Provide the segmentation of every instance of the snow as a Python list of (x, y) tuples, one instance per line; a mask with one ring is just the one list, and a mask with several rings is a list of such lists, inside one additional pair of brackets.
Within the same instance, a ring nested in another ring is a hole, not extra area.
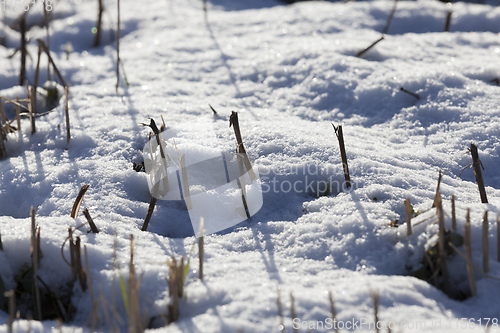
[[(142, 313), (165, 315), (169, 301), (167, 257), (189, 257), (196, 233), (183, 200), (158, 200), (147, 232), (140, 231), (150, 200), (147, 174), (132, 170), (132, 162), (141, 163), (150, 128), (140, 125), (152, 117), (160, 125), (162, 115), (169, 130), (184, 134), (179, 147), (200, 157), (236, 151), (233, 129), (228, 127), (231, 111), (237, 111), (245, 147), (260, 177), (263, 195), (262, 208), (250, 219), (205, 237), (204, 279), (199, 281), (197, 246), (193, 252), (178, 321), (165, 327), (161, 320), (153, 321), (161, 332), (273, 332), (280, 326), (277, 299), (280, 288), (285, 330), (292, 333), (291, 291), (301, 332), (312, 331), (326, 332), (330, 310), (328, 291), (332, 292), (339, 322), (362, 325), (349, 331), (373, 331), (374, 313), (371, 292), (379, 293), (379, 319), (385, 324), (394, 323), (397, 332), (483, 332), (478, 319), (495, 318), (491, 332), (498, 331), (499, 282), (475, 273), (477, 294), (463, 301), (454, 300), (425, 281), (407, 275), (409, 268), (418, 269), (426, 242), (437, 230), (432, 207), (439, 169), (445, 171), (441, 186), (447, 228), (451, 227), (451, 195), (456, 195), (458, 233), (462, 234), (467, 207), (471, 209), (473, 260), (482, 268), (482, 215), (489, 209), (490, 275), (500, 277), (500, 265), (496, 259), (497, 231), (496, 216), (500, 202), (500, 178), (495, 171), (500, 160), (500, 86), (491, 80), (500, 77), (500, 7), (496, 4), (453, 3), (450, 33), (442, 32), (448, 6), (438, 1), (400, 1), (386, 38), (359, 59), (355, 54), (378, 39), (394, 2), (307, 2), (284, 5), (275, 1), (208, 1), (208, 25), (199, 0), (122, 1), (120, 54), (130, 87), (121, 78), (119, 90), (115, 92), (116, 45), (115, 41), (116, 1), (105, 1), (102, 47), (92, 48), (97, 1), (56, 1), (50, 35), (52, 56), (70, 86), (71, 142), (66, 144), (64, 97), (54, 111), (36, 119), (37, 132), (31, 136), (29, 121), (22, 119), (22, 135), (9, 134), (6, 144), (9, 157), (0, 162), (0, 229), (4, 250), (0, 254), (0, 274), (8, 290), (15, 287), (15, 276), (30, 263), (30, 207), (34, 205), (41, 236), (40, 276), (53, 290), (69, 284), (72, 273), (60, 254), (68, 229), (85, 223), (85, 217), (69, 218), (79, 187), (90, 184), (83, 201), (101, 232), (89, 235), (86, 225), (74, 232), (87, 248), (94, 294), (103, 307), (114, 308), (123, 321), (119, 330), (126, 330), (126, 314), (113, 264), (113, 245), (116, 238), (119, 270), (127, 282), (131, 234), (134, 238), (134, 261), (138, 275), (142, 274), (140, 301)], [(20, 54), (8, 59), (18, 45), (19, 33), (0, 23), (7, 36), (7, 47), (0, 46), (0, 96), (26, 98), (25, 88), (17, 87)], [(75, 282), (72, 301), (78, 311), (72, 321), (63, 324), (63, 332), (90, 330), (91, 298)], [(462, 170), (471, 160), (467, 149), (472, 142), (478, 145), (489, 204), (481, 204), (472, 169)], [(353, 188), (345, 191), (339, 148), (331, 123), (342, 124)], [(456, 255), (447, 259), (453, 285), (465, 291), (469, 290), (464, 260)], [(414, 222), (426, 221), (407, 238), (406, 225), (390, 228), (390, 221), (405, 221), (404, 198), (422, 213)], [(14, 324), (15, 331), (49, 331), (57, 328), (55, 320), (38, 322), (21, 319)], [(36, 26), (29, 30), (28, 51), (36, 61), (36, 38), (45, 39), (45, 29)], [(30, 26), (44, 17), (35, 7), (27, 16)], [(19, 7), (5, 11), (9, 23), (23, 10)], [(42, 56), (40, 82), (47, 80), (46, 58)], [(32, 81), (36, 64), (28, 58), (27, 78)], [(207, 148), (206, 134), (212, 126), (216, 142)], [(0, 310), (1, 331), (6, 331), (8, 315)], [(4, 106), (10, 120), (15, 116), (11, 103)], [(66, 60), (65, 46), (70, 40), (73, 50)], [(110, 331), (113, 327), (103, 319), (101, 331)], [(420, 100), (400, 90), (401, 86), (419, 95)], [(206, 205), (204, 209), (220, 213), (217, 205)], [(68, 245), (64, 247), (65, 258), (69, 257)], [(218, 112), (214, 117), (208, 103)]]

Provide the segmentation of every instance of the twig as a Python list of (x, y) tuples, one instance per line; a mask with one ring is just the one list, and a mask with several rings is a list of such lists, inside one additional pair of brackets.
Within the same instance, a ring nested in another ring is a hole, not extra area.
[(19, 86), (23, 86), (25, 81), (26, 71), (26, 20), (24, 15), (21, 15), (20, 24), (20, 31), (21, 39), (20, 43), (21, 59), (21, 66), (19, 80)]
[(209, 104), (209, 108), (210, 107), (212, 111), (214, 116), (218, 114), (216, 110)]
[(65, 110), (66, 125), (67, 133), (67, 144), (69, 145), (71, 135), (70, 134), (70, 128), (69, 109), (69, 105), (68, 94), (68, 90), (66, 86), (65, 88), (65, 99), (66, 97)]
[(75, 259), (75, 266), (74, 268), (76, 271), (77, 276), (81, 287), (84, 292), (87, 288), (87, 279), (86, 274), (82, 266), (81, 261), (81, 241), (80, 237), (76, 237), (75, 245), (74, 247), (75, 253), (74, 251)]
[[(329, 295), (330, 311), (333, 324), (334, 323), (336, 322), (336, 310), (334, 304), (333, 296), (331, 291), (329, 291), (328, 294)], [(338, 330), (338, 325), (336, 325), (334, 326), (334, 330), (336, 333), (340, 332)]]
[(98, 9), (98, 14), (97, 29), (94, 41), (94, 45), (92, 46), (96, 47), (99, 46), (100, 42), (101, 29), (102, 23), (102, 15), (104, 8), (102, 1), (103, 0), (98, 0), (99, 10)]
[(75, 201), (70, 215), (72, 218), (76, 218), (78, 215), (79, 210), (83, 200), (83, 198), (89, 186), (89, 185), (86, 184), (82, 186), (77, 197)]
[[(32, 105), (33, 107), (33, 103), (31, 99), (31, 98), (34, 93), (33, 87), (30, 89), (27, 81), (26, 91), (27, 89), (27, 102), (29, 118), (30, 118), (31, 132), (32, 136), (36, 132), (35, 115), (34, 116)], [(31, 93), (30, 91), (31, 89)]]
[(16, 116), (17, 125), (19, 133), (22, 135), (21, 124), (20, 109), (19, 98), (16, 96), (15, 110)]
[(473, 162), (473, 168), (476, 180), (476, 182), (478, 185), (479, 190), (482, 204), (483, 203), (488, 203), (483, 179), (481, 170), (482, 164), (479, 158), (477, 146), (472, 143), (470, 145), (470, 150)]
[(141, 230), (144, 231), (146, 231), (148, 227), (149, 223), (155, 207), (157, 199), (153, 196), (151, 196), (151, 198), (147, 213)]
[(42, 49), (47, 55), (49, 59), (49, 60), (53, 67), (55, 72), (57, 75), (63, 86), (68, 87), (68, 85), (59, 71), (52, 58), (49, 51), (44, 43), (41, 39), (38, 39), (37, 41), (39, 45)]
[(449, 275), (446, 263), (445, 235), (444, 213), (442, 203), (441, 195), (438, 190), (438, 198), (437, 207), (439, 230), (439, 257), (440, 269), (442, 273), (443, 277), (443, 289), (446, 294), (450, 295)]
[[(49, 51), (50, 49), (50, 41), (49, 22), (49, 14), (47, 10), (47, 7), (44, 2), (43, 6), (44, 12), (44, 17), (46, 30), (47, 48)], [(48, 63), (47, 72), (47, 80), (50, 81), (51, 81), (51, 74), (50, 67), (50, 63)]]
[(457, 230), (456, 221), (456, 216), (455, 199), (455, 195), (452, 195), (451, 200), (451, 205), (452, 213), (451, 211), (452, 217), (451, 215), (452, 221), (452, 228), (455, 232)]
[(237, 152), (242, 155), (244, 164), (251, 181), (253, 181), (257, 178), (254, 172), (242, 140), (238, 118), (238, 112), (232, 111), (230, 118), (229, 126), (233, 127), (238, 146)]
[(8, 311), (9, 314), (7, 326), (8, 326), (8, 332), (11, 333), (13, 332), (13, 325), (15, 317), (16, 309), (16, 299), (14, 290), (9, 290), (11, 291), (5, 292), (5, 296), (9, 298)]
[(396, 10), (398, 2), (398, 0), (395, 0), (393, 6), (393, 7), (388, 18), (386, 22), (386, 24), (382, 32), (382, 34), (386, 34), (389, 28)]
[(92, 232), (95, 233), (99, 233), (99, 231), (92, 218), (91, 217), (89, 212), (87, 208), (86, 207), (83, 211), (83, 213), (88, 222)]
[[(32, 205), (30, 212), (31, 220), (31, 244), (33, 272), (34, 294), (34, 300), (36, 312), (37, 320), (42, 321), (42, 314), (41, 297), (38, 282), (36, 278), (38, 271), (38, 267), (40, 258), (40, 254), (39, 249), (40, 249), (39, 240), (39, 234), (37, 235), (37, 229), (35, 219), (35, 209)], [(39, 233), (39, 227), (38, 230)]]
[[(472, 262), (471, 261), (471, 266), (482, 275), (487, 278), (493, 279), (499, 281), (500, 281), (500, 277), (498, 277), (487, 274), (483, 271), (476, 265)], [(450, 242), (447, 244), (463, 258), (466, 259), (466, 254), (463, 254), (456, 246), (451, 243), (453, 242)]]
[(378, 316), (379, 308), (379, 295), (377, 292), (373, 291), (372, 290), (371, 294), (373, 302), (374, 314), (375, 332), (379, 333), (379, 324), (378, 326), (379, 320)]
[(367, 52), (377, 44), (384, 39), (384, 38), (383, 34), (379, 39), (374, 42), (366, 48), (363, 50), (357, 53), (357, 57), (361, 57), (363, 55)]
[(348, 164), (344, 142), (342, 127), (342, 125), (338, 125), (337, 127), (332, 123), (335, 133), (339, 142), (340, 151), (344, 174), (346, 186), (346, 188), (350, 188), (351, 187), (351, 183), (349, 171)]
[(482, 232), (482, 247), (483, 265), (483, 269), (485, 273), (488, 273), (489, 269), (489, 252), (488, 231), (488, 212), (487, 209), (484, 213), (483, 219)]
[(448, 32), (450, 27), (451, 19), (453, 13), (450, 5), (450, 9), (447, 12), (445, 20), (444, 32)]
[(417, 94), (402, 87), (401, 86), (400, 90), (414, 97), (419, 100), (420, 100), (420, 96)]
[(439, 171), (438, 182), (435, 194), (435, 197), (433, 203), (432, 208), (437, 207), (438, 201), (441, 200), (440, 193), (440, 185), (442, 178), (443, 174), (442, 176), (441, 168)]
[(476, 289), (475, 287), (475, 283), (472, 264), (473, 265), (472, 259), (471, 248), (471, 236), (470, 232), (471, 227), (470, 222), (470, 209), (467, 209), (466, 220), (464, 227), (464, 247), (466, 263), (466, 268), (467, 272), (472, 296), (475, 296)]
[(408, 197), (405, 201), (406, 213), (407, 235), (408, 236), (410, 236), (412, 234), (411, 215), (411, 209), (410, 200)]

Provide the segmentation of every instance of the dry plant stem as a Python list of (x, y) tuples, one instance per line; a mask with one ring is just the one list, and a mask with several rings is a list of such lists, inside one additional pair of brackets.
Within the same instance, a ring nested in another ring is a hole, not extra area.
[(16, 97), (16, 101), (15, 108), (16, 117), (17, 125), (19, 133), (23, 133), (21, 131), (21, 121), (20, 112), (19, 99), (20, 98)]
[[(331, 291), (329, 291), (328, 296), (329, 294), (329, 298), (331, 317), (333, 322), (336, 322), (336, 311), (333, 298), (333, 295)], [(334, 327), (334, 331), (337, 333), (339, 332), (338, 327), (336, 324)]]
[(369, 46), (363, 50), (359, 52), (358, 51), (357, 57), (361, 57), (363, 55), (367, 52), (377, 44), (384, 39), (384, 38), (383, 34), (381, 37)]
[(286, 332), (284, 324), (284, 320), (282, 311), (281, 296), (280, 286), (278, 284), (277, 289), (277, 302), (278, 314), (280, 318), (280, 325), (279, 327), (281, 332)]
[(8, 332), (11, 333), (13, 332), (13, 325), (15, 317), (16, 309), (16, 301), (15, 294), (14, 290), (11, 290), (7, 292), (6, 291), (5, 296), (9, 298), (8, 308), (9, 316), (7, 325), (8, 329)]
[(333, 127), (336, 135), (339, 142), (339, 146), (340, 150), (344, 174), (346, 186), (346, 188), (350, 188), (351, 187), (351, 183), (346, 153), (343, 135), (342, 125), (338, 125), (336, 128), (336, 126), (332, 124)]
[(207, 0), (203, 0), (203, 6), (204, 14), (205, 22), (208, 23), (207, 7)]
[(67, 134), (67, 144), (69, 144), (71, 135), (70, 134), (70, 128), (69, 109), (69, 105), (68, 94), (68, 90), (66, 86), (65, 88), (65, 100), (66, 98), (65, 109), (66, 126)]
[(4, 107), (3, 105), (3, 101), (1, 97), (0, 100), (0, 116), (1, 124), (7, 123), (8, 121), (8, 119), (5, 113)]
[(141, 230), (144, 231), (146, 231), (148, 227), (149, 223), (155, 207), (157, 199), (155, 197), (151, 196), (150, 205), (149, 203), (148, 211), (146, 216)]
[(499, 261), (500, 263), (500, 211), (497, 216), (497, 261)]
[(86, 184), (81, 187), (81, 188), (73, 206), (72, 211), (70, 216), (75, 219), (78, 215), (79, 210), (83, 200), (83, 198), (89, 186), (89, 185)]
[(118, 0), (117, 3), (117, 52), (116, 71), (117, 80), (116, 85), (116, 92), (118, 92), (119, 82), (119, 68), (120, 60), (119, 49), (120, 43), (119, 45), (120, 39), (120, 0)]
[(443, 277), (443, 289), (445, 293), (449, 295), (450, 293), (449, 277), (446, 262), (445, 236), (444, 212), (443, 210), (441, 196), (438, 191), (438, 197), (439, 199), (437, 205), (438, 218), (439, 228), (439, 255), (440, 269), (442, 273)]
[(87, 208), (86, 207), (83, 211), (83, 213), (88, 222), (92, 232), (95, 233), (99, 233), (99, 231), (92, 218)]
[(388, 18), (385, 26), (382, 32), (382, 34), (386, 34), (389, 28), (395, 13), (397, 6), (398, 0), (395, 0), (393, 6), (393, 7)]
[(244, 164), (251, 181), (253, 181), (257, 178), (253, 170), (245, 148), (243, 142), (240, 129), (238, 117), (238, 113), (234, 111), (231, 112), (229, 127), (233, 126), (234, 131), (238, 146), (237, 152), (243, 155)]
[[(50, 41), (49, 22), (49, 14), (47, 10), (45, 5), (43, 5), (44, 11), (44, 17), (46, 30), (47, 48), (48, 49), (50, 50)], [(50, 81), (51, 81), (51, 74), (50, 67), (50, 63), (48, 63), (47, 72), (47, 80)]]
[(408, 197), (405, 201), (406, 213), (407, 235), (408, 236), (410, 236), (412, 234), (411, 215), (411, 209), (410, 200)]
[(80, 285), (84, 292), (87, 288), (87, 279), (86, 274), (82, 266), (81, 261), (81, 241), (80, 237), (76, 237), (75, 248), (74, 246), (75, 254), (75, 267)]
[(3, 245), (1, 235), (1, 231), (0, 233), (0, 251), (3, 251)]
[[(36, 67), (34, 83), (33, 84), (35, 92), (37, 91), (38, 84), (39, 74), (40, 61), (42, 52), (42, 48), (39, 44), (38, 52), (37, 63)], [(36, 94), (34, 94), (33, 99), (33, 103), (34, 107), (33, 108), (33, 112), (36, 113), (36, 102), (37, 98)]]
[(451, 200), (451, 205), (452, 213), (451, 219), (452, 217), (452, 228), (455, 232), (457, 230), (456, 221), (456, 216), (455, 199), (455, 195), (452, 195)]
[(98, 0), (99, 9), (98, 11), (97, 30), (94, 41), (94, 45), (92, 46), (96, 47), (99, 46), (100, 42), (101, 29), (102, 25), (102, 15), (104, 8), (102, 1), (103, 0)]
[[(487, 274), (479, 268), (476, 264), (472, 263), (472, 267), (477, 270), (480, 274), (487, 278), (493, 279), (499, 281), (500, 281), (500, 277), (494, 276)], [(454, 245), (450, 242), (449, 241), (448, 245), (463, 258), (466, 259), (466, 256)]]
[(68, 85), (62, 76), (54, 62), (50, 54), (50, 53), (45, 44), (41, 39), (38, 39), (37, 41), (39, 45), (46, 54), (47, 55), (49, 60), (53, 67), (56, 74), (61, 82), (62, 85), (66, 87), (68, 87)]
[(31, 92), (30, 94), (30, 89), (28, 85), (26, 86), (27, 94), (27, 100), (28, 112), (30, 120), (31, 129), (31, 133), (32, 135), (37, 132), (36, 131), (35, 116), (32, 109), (32, 103), (31, 98), (33, 91), (31, 88)]
[(97, 307), (97, 303), (95, 302), (92, 284), (92, 281), (90, 271), (90, 267), (89, 263), (87, 249), (85, 244), (84, 246), (85, 260), (86, 268), (88, 275), (88, 280), (89, 290), (91, 301), (92, 310), (91, 331), (94, 331), (97, 323), (98, 323)]
[[(293, 321), (297, 318), (295, 308), (295, 303), (294, 299), (293, 292), (290, 293), (291, 307), (291, 313), (292, 321)], [(294, 333), (298, 333), (299, 332), (298, 328), (294, 325), (293, 326), (293, 331)]]
[(417, 94), (402, 87), (401, 86), (400, 90), (414, 97), (419, 100), (420, 98), (421, 97)]
[(167, 261), (170, 271), (169, 280), (168, 278), (169, 293), (171, 300), (168, 306), (168, 321), (169, 323), (173, 322), (177, 320), (179, 316), (179, 300), (183, 295), (183, 285), (184, 263), (184, 259), (182, 256), (178, 264), (176, 260), (172, 255), (172, 259)]
[(449, 12), (448, 10), (445, 21), (444, 32), (448, 32), (449, 30), (450, 25), (451, 21), (451, 19), (453, 12), (450, 10)]
[(483, 218), (482, 233), (482, 245), (483, 267), (483, 271), (488, 274), (489, 268), (489, 252), (488, 231), (488, 211), (485, 211), (484, 214)]
[(442, 173), (440, 169), (439, 171), (438, 182), (436, 190), (435, 197), (433, 203), (432, 208), (437, 207), (438, 201), (441, 200), (440, 193), (440, 185), (442, 178)]
[(20, 43), (21, 59), (21, 64), (19, 80), (19, 85), (22, 86), (24, 85), (26, 74), (26, 57), (27, 53), (26, 48), (26, 23), (25, 16), (21, 14), (20, 23), (20, 29), (21, 39)]
[(468, 276), (470, 287), (471, 292), (471, 296), (475, 296), (476, 291), (473, 270), (472, 262), (471, 245), (471, 237), (470, 214), (470, 209), (467, 209), (466, 222), (464, 226), (464, 247), (466, 262), (466, 268)]
[(379, 331), (378, 323), (379, 321), (378, 315), (379, 299), (379, 294), (376, 292), (372, 292), (371, 294), (373, 302), (374, 314), (375, 331), (378, 333)]
[(0, 124), (0, 159), (6, 158), (7, 157), (7, 153), (4, 141), (6, 140), (6, 135), (4, 131), (3, 125)]
[(32, 230), (31, 241), (32, 259), (33, 271), (34, 295), (34, 300), (37, 320), (42, 320), (42, 312), (41, 297), (37, 277), (40, 255), (39, 248), (40, 250), (39, 241), (39, 237), (37, 237), (35, 217), (35, 210), (32, 205), (30, 212), (31, 220), (31, 232)]
[(477, 146), (471, 143), (470, 148), (472, 158), (473, 162), (473, 168), (477, 184), (479, 189), (482, 204), (483, 203), (488, 203), (481, 169), (482, 164), (480, 160), (479, 159)]
[(72, 229), (70, 226), (68, 229), (69, 237), (68, 235), (70, 254), (70, 263), (72, 275), (72, 280), (73, 282), (76, 281), (77, 277), (77, 273), (75, 267), (76, 263), (75, 254), (75, 247), (72, 234)]

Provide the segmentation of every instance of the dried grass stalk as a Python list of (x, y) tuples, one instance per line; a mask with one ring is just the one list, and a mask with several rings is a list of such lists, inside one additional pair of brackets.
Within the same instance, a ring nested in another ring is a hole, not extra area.
[(342, 126), (340, 125), (336, 126), (332, 124), (333, 127), (336, 135), (339, 142), (339, 146), (343, 168), (345, 180), (346, 188), (350, 188), (351, 187), (351, 183), (347, 159), (346, 154), (345, 146), (344, 142)]
[[(331, 291), (330, 290), (328, 294), (329, 296), (330, 309), (332, 321), (334, 324), (336, 321), (336, 311), (334, 303), (333, 295)], [(339, 332), (338, 327), (338, 325), (334, 325), (334, 331), (337, 333)]]
[(68, 85), (59, 71), (52, 57), (51, 56), (49, 51), (44, 42), (40, 39), (37, 40), (40, 48), (45, 52), (48, 57), (49, 61), (52, 65), (56, 74), (58, 77), (61, 83), (64, 87), (68, 87)]
[(151, 196), (150, 202), (146, 216), (141, 230), (144, 231), (146, 231), (148, 227), (149, 223), (153, 213), (157, 200), (154, 196)]
[(173, 322), (177, 320), (179, 316), (179, 300), (183, 295), (183, 285), (184, 263), (184, 259), (182, 256), (179, 262), (176, 261), (175, 257), (172, 256), (170, 260), (167, 261), (170, 271), (169, 279), (167, 280), (169, 288), (170, 302), (168, 306), (168, 321), (169, 323)]
[(21, 128), (21, 120), (20, 111), (19, 98), (16, 96), (15, 110), (17, 123), (17, 127), (20, 134), (22, 133)]
[(78, 215), (79, 210), (81, 206), (83, 199), (84, 196), (89, 186), (90, 185), (86, 184), (82, 186), (77, 197), (75, 201), (71, 212), (71, 216), (72, 218), (76, 218)]
[(71, 135), (70, 134), (70, 126), (69, 111), (69, 107), (68, 90), (66, 86), (65, 89), (65, 100), (66, 98), (65, 109), (66, 126), (67, 134), (67, 144), (69, 144)]
[(203, 277), (203, 271), (204, 251), (204, 220), (202, 216), (200, 219), (200, 225), (199, 232), (200, 236), (198, 240), (199, 250), (199, 279), (201, 280)]
[(357, 57), (361, 57), (363, 55), (367, 52), (377, 44), (384, 39), (384, 38), (383, 34), (379, 39), (374, 42), (366, 48), (363, 50), (357, 53)]
[(104, 10), (104, 8), (102, 0), (98, 0), (98, 6), (99, 4), (98, 11), (97, 29), (96, 33), (93, 46), (95, 47), (99, 46), (100, 42), (101, 31), (102, 23), (102, 14)]
[(452, 224), (452, 228), (455, 232), (457, 230), (456, 221), (456, 216), (455, 199), (455, 195), (452, 195), (451, 200), (451, 207), (452, 211), (451, 214)]
[(470, 213), (470, 209), (467, 209), (466, 220), (464, 227), (464, 248), (466, 260), (466, 268), (468, 276), (470, 287), (471, 292), (471, 296), (475, 296), (476, 292), (474, 275), (473, 272), (473, 267), (471, 249), (471, 236)]
[(482, 204), (483, 203), (488, 203), (481, 169), (482, 165), (478, 155), (478, 151), (477, 146), (471, 143), (470, 148), (470, 150), (473, 162), (472, 163), (475, 176), (476, 182), (478, 185), (479, 190)]
[(234, 111), (231, 112), (229, 127), (233, 127), (238, 146), (237, 152), (242, 155), (246, 169), (251, 181), (254, 181), (256, 178), (255, 172), (254, 172), (248, 156), (245, 148), (243, 142), (240, 129), (238, 117), (238, 113)]
[(185, 159), (185, 154), (182, 154), (180, 160), (181, 171), (182, 177), (182, 185), (184, 198), (186, 205), (187, 209), (190, 210), (192, 209), (191, 199), (190, 194), (188, 178)]
[(81, 287), (84, 292), (87, 288), (87, 279), (86, 274), (82, 266), (81, 261), (81, 241), (80, 237), (76, 237), (75, 246), (74, 248), (75, 252), (74, 251), (75, 257), (75, 264), (74, 268), (76, 271), (77, 276)]
[(32, 258), (33, 272), (34, 293), (33, 297), (34, 301), (34, 306), (37, 320), (42, 321), (42, 313), (41, 296), (38, 283), (37, 276), (39, 266), (40, 254), (40, 242), (39, 227), (37, 231), (35, 219), (35, 210), (32, 205), (30, 212), (31, 218), (31, 248)]
[(20, 43), (21, 59), (21, 64), (19, 80), (19, 86), (23, 86), (25, 81), (26, 75), (26, 57), (27, 53), (26, 46), (26, 22), (25, 15), (21, 15), (20, 18), (20, 31), (21, 39)]
[(379, 331), (379, 324), (378, 326), (379, 320), (379, 294), (376, 292), (374, 291), (370, 293), (373, 301), (374, 315), (375, 331), (378, 333)]
[(129, 333), (141, 332), (143, 331), (141, 321), (138, 292), (140, 283), (137, 282), (136, 276), (136, 272), (133, 260), (134, 257), (133, 236), (131, 233), (130, 238), (130, 243), (131, 251), (129, 268), (128, 291), (129, 308), (128, 311), (128, 329)]
[(489, 250), (488, 231), (489, 227), (488, 222), (488, 211), (485, 211), (484, 214), (483, 218), (482, 233), (482, 245), (483, 267), (483, 271), (488, 274), (489, 268)]
[(284, 323), (284, 319), (283, 314), (281, 300), (281, 290), (279, 284), (277, 287), (277, 304), (278, 314), (280, 318), (280, 322), (279, 329), (280, 332), (286, 332)]
[(9, 314), (7, 326), (8, 328), (8, 332), (11, 333), (13, 332), (13, 324), (15, 319), (16, 307), (16, 299), (14, 290), (9, 290), (11, 291), (5, 292), (5, 296), (9, 299), (8, 306), (8, 312)]
[(410, 236), (412, 234), (411, 215), (411, 207), (410, 200), (408, 197), (405, 201), (406, 213), (407, 235), (408, 236)]
[(87, 208), (85, 208), (83, 212), (83, 213), (86, 218), (88, 222), (92, 232), (95, 233), (99, 233), (99, 231), (92, 218)]
[(443, 280), (443, 291), (449, 295), (450, 294), (450, 290), (449, 277), (446, 262), (445, 234), (444, 213), (442, 205), (441, 195), (438, 190), (438, 198), (437, 207), (439, 230), (439, 267), (441, 271)]
[(386, 22), (386, 24), (382, 32), (382, 34), (386, 34), (389, 28), (393, 18), (396, 10), (397, 8), (398, 0), (395, 0), (393, 6), (393, 7), (388, 18)]

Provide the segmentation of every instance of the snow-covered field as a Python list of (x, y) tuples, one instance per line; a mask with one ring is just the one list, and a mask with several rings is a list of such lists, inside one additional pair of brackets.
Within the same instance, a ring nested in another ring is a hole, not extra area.
[[(142, 314), (148, 318), (168, 312), (168, 257), (187, 258), (196, 239), (183, 201), (158, 201), (147, 231), (140, 231), (151, 200), (146, 173), (133, 171), (132, 162), (140, 163), (150, 129), (140, 125), (150, 117), (172, 129), (194, 124), (214, 128), (221, 151), (234, 152), (236, 145), (233, 129), (228, 127), (231, 111), (237, 111), (245, 147), (261, 177), (264, 204), (258, 213), (234, 227), (205, 236), (204, 280), (199, 281), (197, 247), (193, 251), (178, 321), (160, 329), (169, 332), (276, 332), (281, 328), (277, 300), (279, 287), (286, 333), (293, 331), (290, 296), (292, 292), (299, 331), (328, 332), (330, 309), (328, 291), (332, 292), (340, 328), (358, 332), (373, 331), (374, 312), (371, 292), (379, 293), (378, 320), (398, 332), (483, 332), (488, 317), (491, 332), (499, 331), (500, 282), (476, 273), (477, 295), (462, 301), (452, 299), (427, 282), (408, 275), (419, 267), (424, 255), (424, 244), (437, 230), (436, 223), (406, 238), (406, 226), (390, 227), (391, 220), (406, 221), (404, 199), (410, 199), (421, 220), (434, 214), (432, 206), (440, 168), (445, 172), (441, 185), (447, 229), (451, 227), (451, 196), (455, 194), (459, 234), (463, 234), (466, 208), (471, 208), (473, 262), (482, 267), (481, 227), (484, 210), (489, 210), (490, 275), (500, 277), (500, 265), (496, 258), (497, 234), (496, 216), (500, 202), (500, 85), (500, 8), (497, 1), (486, 5), (455, 3), (449, 32), (442, 32), (448, 7), (439, 1), (400, 1), (385, 39), (360, 58), (355, 55), (380, 37), (394, 2), (308, 2), (285, 5), (273, 1), (209, 0), (207, 25), (200, 0), (121, 1), (120, 54), (130, 86), (122, 79), (115, 93), (116, 41), (116, 1), (104, 1), (102, 46), (93, 49), (92, 27), (96, 26), (97, 0), (55, 1), (49, 40), (53, 58), (70, 86), (71, 141), (67, 146), (63, 96), (55, 111), (36, 119), (37, 133), (30, 134), (29, 120), (22, 119), (22, 135), (9, 134), (6, 144), (9, 158), (0, 161), (0, 229), (4, 251), (0, 251), (0, 274), (7, 290), (16, 288), (16, 276), (30, 264), (30, 207), (34, 205), (41, 232), (41, 258), (39, 275), (53, 291), (71, 283), (71, 271), (60, 254), (69, 229), (87, 221), (69, 217), (81, 185), (90, 184), (81, 209), (87, 207), (101, 233), (87, 233), (87, 225), (74, 232), (87, 248), (94, 295), (102, 322), (99, 331), (126, 330), (127, 316), (118, 281), (118, 270), (113, 268), (113, 244), (117, 238), (117, 259), (126, 282), (130, 257), (130, 235), (134, 236), (134, 263), (142, 281), (139, 295)], [(19, 53), (8, 59), (19, 45), (19, 33), (0, 24), (7, 37), (7, 47), (0, 46), (0, 96), (26, 98), (25, 88), (17, 86), (20, 63)], [(77, 314), (63, 325), (63, 332), (90, 330), (91, 296), (75, 282), (71, 295)], [(469, 143), (478, 144), (489, 203), (482, 205), (472, 169), (459, 173), (470, 162)], [(455, 254), (447, 259), (452, 286), (467, 293), (469, 287), (464, 260)], [(342, 124), (353, 188), (345, 192), (339, 146), (331, 124)], [(32, 83), (38, 50), (36, 38), (45, 38), (45, 29), (33, 26), (29, 31), (27, 79)], [(13, 324), (16, 332), (56, 330), (56, 320), (37, 322), (20, 319)], [(12, 9), (7, 1), (7, 23), (22, 11), (19, 0)], [(26, 16), (32, 24), (44, 18), (37, 6)], [(8, 313), (0, 311), (0, 331), (7, 331)], [(46, 58), (42, 57), (40, 83), (47, 79)], [(104, 318), (105, 307), (117, 323), (110, 326)], [(184, 138), (203, 146), (203, 135)], [(74, 50), (66, 60), (65, 45), (70, 40)], [(10, 120), (15, 115), (11, 104), (4, 105)], [(399, 90), (403, 87), (419, 95), (420, 100)], [(209, 102), (219, 114), (213, 117)], [(330, 193), (322, 196), (328, 182)]]

